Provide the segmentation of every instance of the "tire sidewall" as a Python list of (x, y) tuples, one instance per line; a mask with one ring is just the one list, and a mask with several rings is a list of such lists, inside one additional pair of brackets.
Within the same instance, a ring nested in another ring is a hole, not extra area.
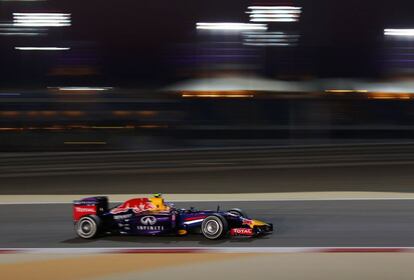
[[(83, 217), (76, 223), (75, 228), (77, 235), (82, 238), (86, 239), (90, 239), (95, 237), (99, 234), (101, 225), (101, 222), (99, 217), (93, 215), (89, 215)], [(83, 233), (81, 228), (84, 223), (89, 223), (92, 228), (91, 232), (89, 233)]]
[[(204, 236), (208, 239), (213, 240), (219, 239), (226, 235), (228, 230), (228, 224), (225, 218), (220, 215), (211, 215), (213, 216), (209, 216), (203, 220), (201, 227), (201, 231)], [(206, 229), (206, 227), (211, 221), (215, 221), (219, 226), (219, 231), (213, 235), (208, 233)]]

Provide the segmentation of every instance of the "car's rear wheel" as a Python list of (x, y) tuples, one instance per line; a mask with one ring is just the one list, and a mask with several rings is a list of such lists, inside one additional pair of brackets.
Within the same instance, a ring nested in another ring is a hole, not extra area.
[(201, 227), (201, 231), (203, 235), (207, 238), (212, 240), (219, 239), (223, 237), (227, 234), (228, 230), (228, 224), (225, 218), (220, 215), (211, 215), (213, 216), (209, 216), (203, 220)]
[(95, 238), (100, 232), (101, 226), (101, 219), (97, 216), (91, 215), (89, 216), (85, 216), (83, 217), (77, 222), (75, 227), (77, 235), (82, 238), (87, 239)]

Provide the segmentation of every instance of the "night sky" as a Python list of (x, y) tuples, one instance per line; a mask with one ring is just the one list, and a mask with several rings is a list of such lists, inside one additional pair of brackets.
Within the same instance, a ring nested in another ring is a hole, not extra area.
[[(175, 1), (157, 0), (77, 1), (60, 0), (58, 1), (28, 2), (23, 3), (11, 2), (0, 2), (0, 20), (4, 22), (12, 20), (12, 12), (65, 12), (72, 13), (72, 27), (55, 29), (47, 36), (39, 38), (0, 36), (0, 73), (3, 77), (0, 86), (49, 83), (51, 79), (45, 77), (44, 70), (50, 68), (50, 63), (61, 63), (74, 58), (78, 52), (87, 62), (99, 68), (100, 77), (97, 81), (104, 80), (122, 84), (161, 83), (180, 78), (176, 72), (178, 66), (170, 62), (170, 57), (174, 56), (177, 45), (193, 44), (197, 40), (195, 22), (207, 21), (248, 22), (248, 16), (245, 12), (251, 1), (231, 0), (183, 0)], [(296, 73), (318, 77), (382, 77), (381, 68), (384, 48), (383, 29), (391, 27), (414, 28), (414, 1), (355, 1), (311, 0), (313, 1), (293, 1), (295, 5), (303, 7), (303, 14), (297, 27), (302, 36), (299, 47), (288, 55), (296, 57), (290, 68), (295, 68)], [(22, 54), (12, 49), (17, 45), (35, 45), (37, 44), (68, 44), (74, 47), (72, 57), (67, 58), (45, 55)], [(274, 76), (283, 73), (283, 69), (268, 63), (265, 75)], [(278, 56), (279, 49), (268, 49), (267, 53), (269, 57)]]

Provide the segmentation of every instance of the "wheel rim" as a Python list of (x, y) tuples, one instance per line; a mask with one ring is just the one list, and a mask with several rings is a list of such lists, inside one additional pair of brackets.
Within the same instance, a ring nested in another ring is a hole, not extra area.
[(212, 221), (208, 221), (205, 226), (205, 232), (210, 235), (214, 235), (218, 233), (220, 230), (220, 226), (218, 222), (214, 220), (210, 220)]
[(93, 236), (96, 230), (96, 226), (94, 222), (89, 219), (85, 219), (80, 222), (78, 226), (78, 234), (82, 237), (87, 238)]
[(90, 234), (92, 226), (90, 222), (89, 221), (85, 221), (87, 222), (82, 223), (81, 227), (81, 231), (86, 234)]

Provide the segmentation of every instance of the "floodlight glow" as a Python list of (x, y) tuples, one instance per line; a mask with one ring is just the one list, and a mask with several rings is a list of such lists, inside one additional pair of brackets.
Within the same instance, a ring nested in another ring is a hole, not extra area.
[(291, 6), (249, 6), (248, 9), (255, 10), (260, 10), (258, 9), (267, 10), (301, 10), (301, 7)]
[(301, 14), (301, 10), (252, 10), (245, 13), (252, 14)]
[(241, 23), (197, 23), (196, 26), (197, 29), (212, 30), (231, 30), (235, 31), (252, 30), (267, 30), (267, 25), (263, 24), (259, 24)]
[(16, 26), (28, 26), (49, 27), (56, 27), (71, 26), (71, 14), (55, 13), (13, 13), (13, 24)]
[(58, 87), (57, 89), (60, 91), (107, 91), (112, 89), (112, 87)]
[(265, 34), (245, 34), (244, 36), (247, 38), (258, 38), (256, 39), (263, 38), (287, 38), (285, 39), (291, 38), (293, 39), (301, 37), (299, 35), (287, 34), (269, 34), (263, 33)]
[(61, 51), (70, 50), (70, 48), (68, 47), (15, 47), (16, 50), (27, 51)]
[(286, 6), (252, 6), (248, 7), (249, 11), (246, 13), (250, 14), (250, 21), (253, 22), (295, 22), (299, 21), (299, 19), (301, 12), (302, 7)]
[(384, 29), (384, 35), (387, 36), (404, 36), (409, 37), (414, 36), (414, 29)]
[(30, 21), (32, 22), (15, 22), (15, 26), (31, 26), (36, 27), (34, 26), (41, 27), (62, 27), (69, 26), (71, 25), (69, 21), (69, 23), (65, 23), (61, 22), (62, 23), (48, 22), (36, 22)]
[(253, 18), (261, 18), (265, 17), (272, 18), (297, 18), (300, 16), (296, 14), (293, 15), (289, 14), (251, 14), (250, 17)]
[(251, 18), (250, 21), (253, 22), (297, 22), (298, 20), (299, 19), (291, 18)]
[(42, 16), (46, 17), (51, 16), (71, 16), (71, 14), (65, 13), (13, 13), (13, 15), (20, 16)]

